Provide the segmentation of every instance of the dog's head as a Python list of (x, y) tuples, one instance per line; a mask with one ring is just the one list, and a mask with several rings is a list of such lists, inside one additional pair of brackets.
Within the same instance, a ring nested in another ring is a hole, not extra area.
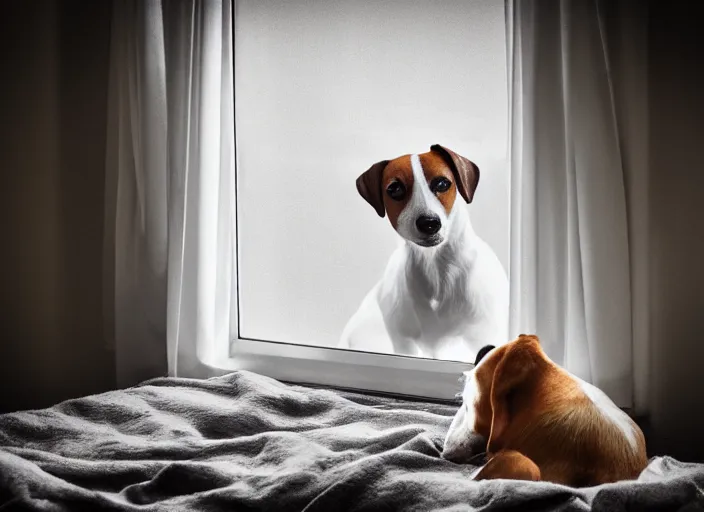
[(468, 203), (472, 201), (479, 179), (479, 168), (469, 160), (440, 145), (433, 145), (429, 152), (418, 155), (405, 155), (392, 160), (384, 160), (373, 165), (356, 180), (357, 188), (361, 196), (375, 209), (379, 216), (383, 217), (387, 214), (394, 229), (405, 239), (423, 247), (430, 247), (439, 245), (446, 239), (455, 206), (457, 193)]
[(465, 383), (462, 396), (463, 402), (453, 420), (445, 439), (443, 457), (456, 462), (465, 462), (479, 453), (486, 452), (489, 456), (505, 447), (504, 442), (510, 429), (520, 425), (520, 421), (512, 423), (518, 416), (525, 416), (535, 413), (535, 383), (540, 381), (549, 362), (540, 347), (538, 337), (529, 335), (520, 335), (517, 339), (505, 345), (485, 351), (481, 350), (473, 369), (465, 373)]

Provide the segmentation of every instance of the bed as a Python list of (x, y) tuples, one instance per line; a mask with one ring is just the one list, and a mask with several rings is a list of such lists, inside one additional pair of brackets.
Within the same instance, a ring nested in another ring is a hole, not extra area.
[(208, 380), (158, 378), (128, 389), (67, 401), (47, 409), (0, 415), (0, 510), (83, 511), (103, 510), (120, 511), (349, 511), (585, 510), (704, 510), (704, 467), (664, 457), (653, 458), (637, 480), (579, 490), (551, 484), (495, 480), (474, 483), (467, 477), (476, 467), (453, 464), (440, 458), (442, 440), (456, 408), (451, 406), (288, 385), (260, 375), (242, 371)]

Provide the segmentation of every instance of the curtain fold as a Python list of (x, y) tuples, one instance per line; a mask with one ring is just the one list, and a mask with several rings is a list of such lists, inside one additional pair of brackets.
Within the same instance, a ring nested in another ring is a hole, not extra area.
[(227, 346), (234, 327), (231, 322), (231, 299), (236, 276), (233, 270), (234, 227), (234, 117), (232, 61), (233, 50), (231, 1), (194, 2), (189, 0), (119, 0), (114, 3), (111, 48), (106, 194), (106, 290), (115, 295), (107, 313), (114, 340), (118, 386), (128, 386), (156, 375), (194, 374), (208, 354), (198, 353), (198, 347)]
[(602, 388), (619, 406), (630, 407), (634, 404), (634, 355), (644, 341), (633, 339), (634, 313), (632, 298), (632, 236), (625, 183), (628, 171), (645, 177), (645, 168), (630, 166), (624, 159), (624, 144), (634, 146), (633, 136), (622, 131), (617, 113), (625, 111), (616, 104), (615, 75), (610, 27), (636, 29), (628, 24), (626, 10), (613, 9), (613, 3), (590, 0), (563, 0), (555, 3), (536, 0), (510, 0), (506, 1), (510, 115), (511, 215), (510, 277), (511, 281), (511, 334), (538, 332), (548, 355), (581, 378)]

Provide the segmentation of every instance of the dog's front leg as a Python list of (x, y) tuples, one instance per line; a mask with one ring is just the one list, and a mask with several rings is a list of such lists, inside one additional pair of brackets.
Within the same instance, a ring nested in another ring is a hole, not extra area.
[(404, 319), (403, 316), (398, 316), (391, 317), (387, 323), (387, 330), (394, 349), (394, 354), (398, 355), (417, 356), (422, 355), (416, 340), (420, 337), (420, 328), (414, 329), (417, 320), (413, 317)]
[(394, 293), (384, 295), (380, 297), (379, 303), (386, 328), (394, 350), (394, 354), (400, 355), (415, 356), (421, 355), (419, 349), (417, 342), (421, 335), (421, 331), (419, 323), (411, 302), (408, 298), (394, 290)]
[(394, 350), (394, 354), (398, 355), (417, 356), (421, 355), (420, 351), (414, 339), (410, 338), (398, 337), (393, 337), (391, 338)]

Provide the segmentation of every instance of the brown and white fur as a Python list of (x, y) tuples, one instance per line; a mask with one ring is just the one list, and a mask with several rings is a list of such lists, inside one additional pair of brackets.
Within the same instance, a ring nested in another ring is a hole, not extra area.
[(508, 340), (508, 281), (503, 267), (493, 251), (473, 230), (465, 204), (472, 201), (479, 179), (479, 168), (471, 161), (440, 145), (434, 145), (428, 153), (401, 156), (389, 161), (378, 162), (356, 179), (359, 194), (376, 210), (380, 218), (388, 215), (391, 225), (404, 240), (390, 258), (382, 278), (366, 296), (358, 310), (349, 320), (342, 334), (339, 346), (343, 348), (473, 362), (478, 350), (488, 343), (499, 345)]
[(602, 391), (574, 376), (550, 360), (541, 348), (538, 337), (530, 335), (521, 335), (516, 340), (490, 351), (466, 376), (462, 405), (455, 416), (445, 439), (443, 458), (463, 463), (474, 455), (486, 451), (488, 462), (473, 477), (477, 480), (503, 478), (546, 481), (578, 487), (595, 485), (636, 478), (647, 465), (645, 440), (642, 431), (628, 415), (614, 404)]

